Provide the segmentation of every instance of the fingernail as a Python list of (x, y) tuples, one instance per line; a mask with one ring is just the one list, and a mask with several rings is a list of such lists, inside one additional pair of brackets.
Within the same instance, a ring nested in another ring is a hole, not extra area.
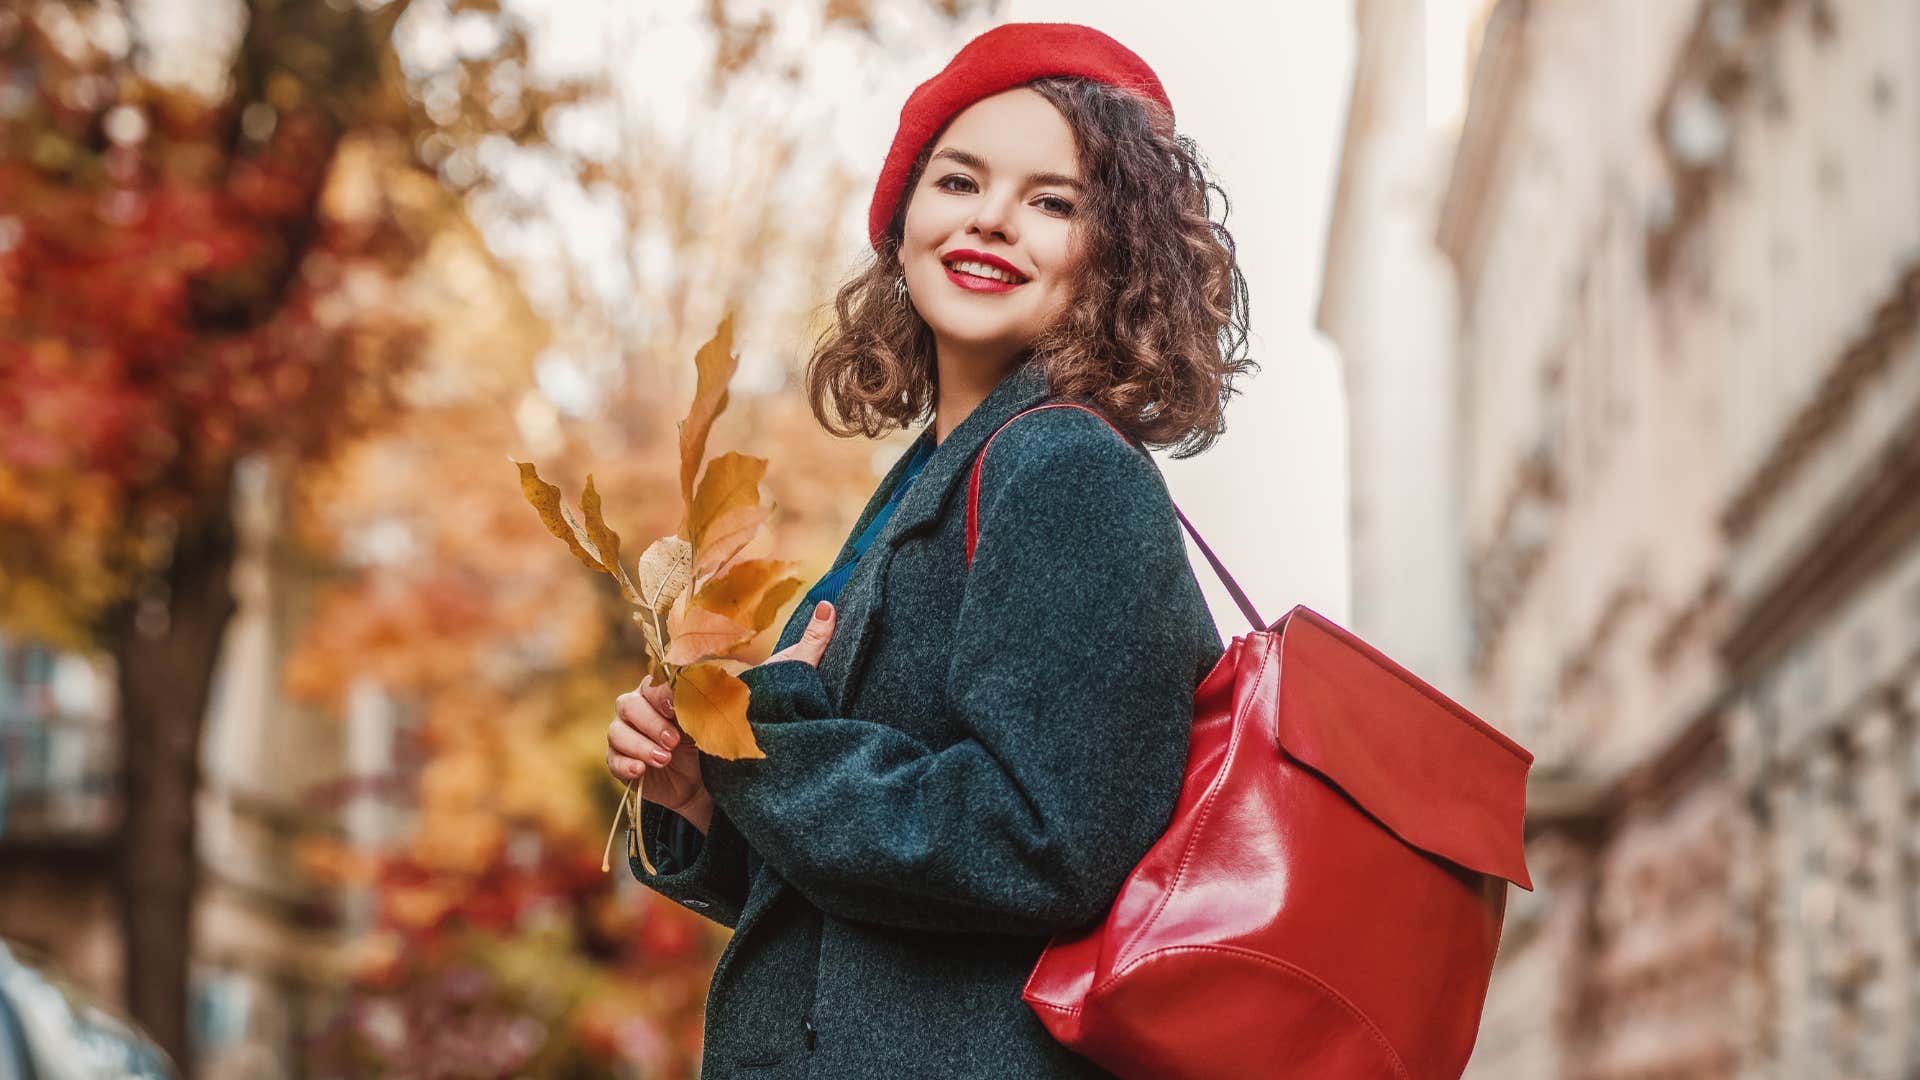
[(657, 762), (664, 764), (671, 760), (671, 755), (667, 750), (656, 749), (652, 755)]
[(679, 740), (678, 732), (668, 728), (663, 734), (662, 742), (669, 748), (676, 745)]
[(824, 619), (831, 609), (830, 601), (822, 600), (817, 603), (812, 618), (816, 620)]

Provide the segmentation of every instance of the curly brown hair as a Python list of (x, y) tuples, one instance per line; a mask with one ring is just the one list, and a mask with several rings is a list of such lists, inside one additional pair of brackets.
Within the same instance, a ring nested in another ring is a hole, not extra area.
[[(1052, 392), (1090, 404), (1136, 441), (1187, 459), (1208, 449), (1225, 430), (1224, 409), (1236, 391), (1231, 380), (1260, 366), (1242, 353), (1248, 341), (1247, 288), (1225, 223), (1228, 202), (1192, 139), (1176, 132), (1166, 111), (1139, 96), (1091, 79), (1061, 75), (1027, 82), (1058, 109), (1074, 133), (1080, 169), (1090, 185), (1072, 220), (1086, 251), (1065, 314), (1036, 338), (1022, 358), (1039, 358)], [(882, 247), (835, 295), (835, 319), (816, 342), (806, 373), (808, 399), (816, 419), (834, 436), (874, 436), (932, 417), (937, 377), (933, 331), (894, 291), (907, 206), (944, 128), (927, 141), (911, 170)], [(1212, 221), (1210, 192), (1220, 195), (1220, 222)]]

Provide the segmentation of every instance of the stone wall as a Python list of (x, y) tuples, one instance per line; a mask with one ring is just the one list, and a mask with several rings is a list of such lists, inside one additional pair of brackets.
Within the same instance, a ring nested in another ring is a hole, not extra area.
[[(1535, 752), (1527, 830), (1538, 895), (1514, 899), (1470, 1077), (1863, 1079), (1920, 1075), (1920, 840), (1920, 471), (1920, 7), (1906, 0), (1629, 0), (1578, 4), (1501, 0), (1487, 21), (1468, 102), (1432, 225), (1457, 303), (1455, 332), (1430, 352), (1450, 356), (1460, 425), (1450, 467), (1470, 613), (1452, 633), (1468, 659), (1467, 704)], [(1327, 258), (1346, 277), (1378, 257), (1365, 230), (1334, 228)], [(1377, 187), (1382, 163), (1406, 156), (1348, 153), (1341, 189)], [(1404, 33), (1420, 4), (1373, 4), (1373, 33)], [(1388, 318), (1385, 297), (1346, 293), (1344, 319)], [(1356, 473), (1356, 501), (1378, 498), (1392, 480)], [(1407, 72), (1362, 68), (1359, 80), (1405, 80)]]

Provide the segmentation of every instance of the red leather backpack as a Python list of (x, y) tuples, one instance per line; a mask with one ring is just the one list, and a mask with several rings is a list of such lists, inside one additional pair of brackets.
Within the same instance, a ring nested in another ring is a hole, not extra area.
[[(1508, 881), (1531, 891), (1521, 843), (1529, 752), (1347, 630), (1301, 604), (1268, 626), (1182, 512), (1181, 520), (1254, 628), (1236, 637), (1195, 692), (1193, 728), (1182, 789), (1170, 825), (1128, 876), (1103, 921), (1050, 941), (1023, 989), (1023, 998), (1058, 1041), (1121, 1077), (1160, 1080), (1271, 1077), (1457, 1080), (1474, 1045), (1502, 927)], [(974, 556), (982, 449), (968, 487), (967, 562)], [(1050, 408), (1091, 408), (1069, 402), (1038, 405), (1009, 419)]]

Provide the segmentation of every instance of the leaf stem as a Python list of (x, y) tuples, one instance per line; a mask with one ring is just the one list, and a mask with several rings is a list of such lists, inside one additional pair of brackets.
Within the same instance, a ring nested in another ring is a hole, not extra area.
[(663, 668), (667, 671), (669, 679), (669, 685), (676, 681), (683, 666), (669, 664), (664, 658), (665, 653), (670, 643), (666, 627), (660, 612), (652, 608), (646, 608), (647, 613), (653, 622), (656, 638), (660, 643), (662, 654), (660, 661)]
[[(625, 788), (603, 852), (602, 873), (608, 873), (611, 868), (610, 857), (612, 843), (623, 817), (628, 821), (630, 830), (637, 831), (640, 826), (629, 804), (637, 808), (641, 787), (644, 776), (644, 772)], [(644, 843), (639, 843), (636, 848), (643, 867), (649, 875), (659, 873), (647, 857)]]

